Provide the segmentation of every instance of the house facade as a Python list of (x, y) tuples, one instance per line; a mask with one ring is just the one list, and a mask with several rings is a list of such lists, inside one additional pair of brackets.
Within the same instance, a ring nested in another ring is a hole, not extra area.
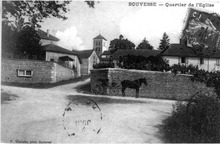
[(203, 69), (207, 71), (219, 71), (220, 69), (220, 51), (217, 51), (212, 53), (204, 51), (205, 55), (203, 55), (199, 56), (191, 47), (187, 47), (186, 45), (182, 44), (171, 44), (169, 48), (165, 51), (164, 51), (162, 55), (163, 59), (167, 60), (170, 66), (174, 65), (175, 64), (179, 64), (187, 66), (189, 65), (198, 66), (199, 69)]
[(91, 49), (93, 50), (90, 50), (78, 51), (79, 57), (80, 57), (82, 61), (81, 68), (81, 75), (88, 75), (90, 74), (90, 70), (93, 69), (93, 65), (99, 63), (100, 61), (98, 56), (95, 51), (96, 50)]
[(77, 77), (81, 76), (81, 64), (82, 62), (78, 54), (72, 51), (70, 51), (59, 46), (52, 44), (48, 44), (43, 46), (45, 53), (45, 61), (53, 61), (57, 63), (75, 71)]
[(105, 51), (101, 54), (100, 59), (100, 63), (109, 63), (111, 61), (112, 55), (110, 52), (111, 51)]

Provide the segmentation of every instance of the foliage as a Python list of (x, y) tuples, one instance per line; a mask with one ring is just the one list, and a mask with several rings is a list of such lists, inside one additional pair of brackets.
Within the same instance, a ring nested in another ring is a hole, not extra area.
[[(68, 18), (64, 15), (68, 10), (67, 5), (70, 4), (70, 1), (46, 1), (20, 0), (18, 1), (3, 1), (2, 4), (2, 36), (3, 34), (2, 41), (2, 54), (4, 55), (7, 53), (15, 54), (24, 53), (24, 51), (32, 55), (33, 55), (33, 53), (37, 52), (37, 56), (40, 52), (38, 47), (37, 51), (36, 51), (32, 48), (40, 46), (36, 43), (38, 41), (38, 37), (34, 34), (36, 33), (28, 28), (32, 27), (33, 29), (37, 27), (40, 27), (40, 23), (43, 22), (44, 19), (54, 17), (59, 18), (64, 20)], [(89, 6), (90, 7), (94, 8), (95, 2), (93, 1), (86, 1), (86, 2)], [(28, 29), (32, 32), (29, 35), (28, 33), (24, 34)], [(22, 39), (20, 36), (24, 37), (26, 39)], [(33, 38), (27, 37), (29, 36), (34, 36)], [(29, 49), (26, 47), (31, 46)], [(24, 45), (24, 48), (20, 47)], [(35, 40), (33, 41), (28, 41), (30, 40)], [(17, 44), (17, 49), (16, 47)]]
[[(69, 5), (71, 1), (41, 1), (27, 0), (29, 1), (24, 0), (21, 0), (17, 1), (3, 1), (2, 4), (2, 19), (4, 23), (8, 24), (17, 29), (21, 29), (23, 26), (28, 25), (34, 27), (36, 27), (34, 26), (40, 27), (40, 22), (43, 22), (44, 19), (54, 17), (66, 20), (67, 18), (65, 15), (65, 13), (70, 10), (66, 6)], [(89, 7), (94, 8), (95, 4), (95, 1), (85, 1)]]
[(146, 39), (145, 37), (139, 45), (138, 45), (136, 49), (147, 49), (152, 50), (153, 48), (153, 46), (149, 44), (149, 43)]
[(2, 23), (2, 53), (3, 55), (1, 56), (7, 56), (4, 54), (9, 53), (16, 53), (16, 43), (17, 31), (13, 31), (11, 28), (11, 27), (4, 23)]
[(120, 35), (118, 40), (117, 38), (111, 41), (110, 44), (109, 49), (111, 53), (115, 53), (118, 49), (131, 49), (135, 48), (135, 44), (130, 41), (127, 39), (126, 39), (121, 35)]
[(179, 102), (174, 105), (173, 111), (171, 116), (166, 119), (163, 123), (164, 125), (163, 129), (164, 131), (165, 137), (169, 143), (189, 143), (187, 142), (194, 143), (219, 143), (220, 141), (220, 110), (220, 72), (209, 72), (204, 70), (200, 70), (196, 67), (189, 65), (188, 67), (179, 65), (175, 65), (171, 67), (171, 71), (175, 73), (175, 74), (179, 72), (183, 73), (192, 74), (191, 80), (194, 81), (205, 83), (207, 87), (213, 87), (217, 95), (213, 94), (209, 96), (209, 95), (203, 93), (192, 96), (190, 100), (186, 103), (182, 102)]
[[(19, 1), (4, 1), (2, 2), (3, 14), (3, 22), (8, 23), (19, 29), (23, 27), (22, 26), (27, 24), (34, 27), (36, 26), (40, 27), (39, 22), (42, 22), (44, 18), (56, 17), (64, 20), (68, 18), (64, 15), (68, 10), (66, 7), (70, 2), (71, 1), (32, 1), (34, 0), (27, 1), (21, 0)], [(24, 21), (28, 19), (28, 21)]]
[[(94, 8), (95, 7), (95, 3), (96, 1), (85, 1), (88, 5), (90, 7)], [(99, 2), (99, 1), (96, 2), (100, 3)]]
[(43, 56), (43, 50), (40, 44), (40, 38), (36, 30), (31, 27), (27, 26), (26, 26), (22, 28), (21, 31), (18, 32), (18, 38), (17, 36), (16, 46), (19, 51), (24, 54), (30, 55), (32, 57), (35, 55), (37, 55), (39, 58), (42, 54)]
[(173, 64), (175, 65), (171, 66), (171, 72), (175, 74), (179, 73), (184, 74), (193, 74), (197, 71), (199, 70), (197, 65), (195, 68), (193, 65), (185, 66), (187, 65)]
[(114, 68), (114, 64), (112, 63), (97, 63), (99, 64), (94, 64), (93, 67), (94, 69), (107, 68)]
[(169, 41), (170, 41), (169, 37), (166, 33), (166, 31), (163, 35), (162, 39), (160, 41), (159, 50), (166, 50), (170, 45)]
[(220, 72), (216, 71), (217, 72), (209, 72), (202, 69), (198, 69), (198, 66), (195, 67), (191, 65), (187, 66), (178, 64), (179, 65), (175, 64), (176, 65), (171, 66), (171, 72), (173, 72), (175, 74), (179, 73), (184, 74), (189, 74), (194, 75), (191, 78), (192, 81), (196, 81), (198, 82), (205, 83), (207, 87), (214, 87), (215, 91), (220, 98)]
[(129, 69), (135, 69), (144, 70), (161, 71), (168, 71), (169, 69), (169, 64), (160, 57), (154, 56), (147, 57), (147, 58), (143, 56), (127, 55), (126, 56), (120, 57), (119, 56), (119, 61), (118, 66), (122, 68)]
[(178, 102), (173, 106), (173, 110), (172, 115), (163, 121), (164, 126), (163, 127), (164, 132), (166, 140), (168, 141), (165, 142), (174, 143), (219, 143), (220, 141), (219, 134), (220, 136), (220, 116), (219, 118), (220, 110), (220, 100), (213, 96), (206, 96), (205, 94), (201, 94), (193, 99), (193, 101), (190, 101), (186, 103), (182, 102)]

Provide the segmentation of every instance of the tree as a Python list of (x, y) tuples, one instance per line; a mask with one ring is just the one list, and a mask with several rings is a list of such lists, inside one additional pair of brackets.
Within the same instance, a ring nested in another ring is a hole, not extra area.
[(170, 41), (169, 37), (166, 33), (166, 31), (163, 35), (162, 39), (160, 41), (159, 50), (166, 50), (170, 45), (169, 41)]
[(118, 49), (131, 49), (135, 48), (135, 44), (128, 40), (129, 39), (124, 39), (123, 35), (120, 35), (118, 39), (117, 38), (111, 41), (110, 44), (109, 48), (111, 53), (115, 53)]
[(2, 44), (2, 55), (3, 57), (7, 57), (7, 54), (9, 54), (12, 53), (10, 54), (16, 53), (16, 40), (17, 34), (15, 30), (14, 32), (11, 28), (11, 27), (4, 23), (2, 23), (2, 38), (1, 36)]
[[(13, 27), (19, 29), (21, 29), (22, 26), (27, 25), (34, 27), (40, 27), (40, 22), (43, 22), (44, 19), (52, 17), (60, 18), (61, 19), (66, 20), (67, 18), (65, 15), (65, 13), (70, 10), (67, 7), (68, 4), (70, 4), (70, 1), (45, 1), (25, 0), (21, 0), (17, 1), (3, 1), (2, 4), (2, 18), (3, 22), (8, 24)], [(89, 6), (90, 7), (94, 8), (95, 2), (93, 1), (86, 1), (86, 2)]]
[(160, 71), (169, 71), (170, 69), (170, 67), (167, 61), (163, 60), (163, 58), (158, 56), (152, 56), (146, 57), (138, 55), (139, 56), (131, 55), (127, 55), (119, 57), (119, 62), (117, 63), (118, 67), (126, 69), (136, 69), (143, 70)]
[[(43, 22), (44, 19), (54, 17), (65, 20), (68, 18), (64, 15), (68, 10), (67, 5), (71, 2), (69, 1), (44, 1), (24, 0), (20, 0), (18, 1), (3, 1), (2, 4), (2, 28), (3, 26), (2, 35), (2, 49), (3, 55), (6, 53), (17, 53), (16, 49), (17, 50), (21, 50), (20, 53), (28, 52), (32, 56), (34, 51), (38, 54), (42, 52), (41, 51), (37, 52), (31, 48), (29, 48), (33, 50), (25, 49), (28, 48), (24, 45), (30, 46), (31, 44), (34, 48), (40, 46), (35, 42), (39, 42), (39, 38), (34, 31), (35, 27), (40, 27), (40, 23)], [(86, 1), (86, 2), (90, 7), (94, 8), (95, 2), (93, 1)], [(34, 36), (33, 38), (29, 38), (25, 36)], [(24, 37), (24, 40), (23, 38), (22, 40), (20, 36)], [(27, 32), (32, 32), (29, 34), (25, 32)], [(20, 47), (23, 45), (24, 49)], [(27, 44), (23, 43), (26, 42)], [(34, 42), (31, 41), (34, 40)], [(14, 47), (17, 46), (17, 48)], [(27, 40), (32, 40), (30, 41)], [(38, 50), (40, 49), (35, 49)]]
[(149, 44), (149, 43), (146, 39), (145, 37), (139, 45), (138, 45), (136, 49), (145, 49), (152, 50), (153, 48), (153, 46)]
[(20, 53), (24, 54), (22, 55), (27, 55), (31, 57), (32, 58), (34, 58), (34, 56), (37, 56), (38, 60), (43, 54), (43, 48), (41, 47), (40, 42), (41, 39), (37, 32), (33, 28), (29, 26), (24, 26), (18, 33), (18, 34), (16, 42), (16, 46)]

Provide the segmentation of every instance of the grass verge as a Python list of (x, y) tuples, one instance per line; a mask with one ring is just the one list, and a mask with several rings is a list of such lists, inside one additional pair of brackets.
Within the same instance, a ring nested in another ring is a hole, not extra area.
[(62, 85), (74, 83), (85, 80), (86, 79), (90, 77), (88, 76), (83, 76), (85, 77), (80, 77), (76, 78), (63, 81), (62, 81), (55, 83), (36, 83), (32, 84), (18, 83), (13, 83), (3, 82), (0, 84), (4, 85), (11, 86), (21, 87), (32, 88), (41, 89), (45, 89), (54, 87)]

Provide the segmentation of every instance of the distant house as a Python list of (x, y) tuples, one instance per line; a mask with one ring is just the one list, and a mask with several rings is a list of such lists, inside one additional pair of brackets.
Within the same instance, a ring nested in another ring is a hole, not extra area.
[(188, 66), (189, 65), (197, 66), (201, 69), (203, 69), (209, 71), (216, 71), (220, 70), (220, 52), (219, 50), (212, 54), (208, 54), (209, 52), (206, 53), (204, 50), (205, 55), (200, 56), (190, 47), (188, 47), (184, 44), (171, 44), (169, 48), (165, 51), (163, 52), (162, 57), (167, 60), (168, 60), (170, 66), (171, 66), (175, 64), (179, 64)]
[(104, 51), (100, 57), (100, 63), (109, 63), (111, 60), (112, 53), (111, 55), (110, 51)]
[(123, 50), (125, 49), (120, 49), (116, 51), (112, 56), (113, 63), (114, 63), (116, 67), (117, 62), (118, 62), (120, 57), (123, 56), (129, 55), (142, 56), (147, 57), (152, 56), (156, 56), (162, 52), (158, 50), (154, 50), (140, 49), (129, 49)]
[(48, 44), (43, 46), (45, 53), (45, 60), (48, 61), (52, 61), (57, 62), (57, 63), (62, 65), (68, 68), (75, 70), (75, 71), (77, 74), (77, 76), (80, 76), (81, 74), (81, 64), (82, 62), (78, 54), (75, 52), (68, 50), (56, 45), (52, 44)]
[(40, 29), (38, 29), (38, 34), (40, 37), (41, 38), (40, 43), (42, 46), (45, 45), (52, 44), (56, 44), (59, 40), (59, 39), (52, 35), (51, 35), (49, 30), (47, 30), (47, 32), (44, 31)]
[(93, 50), (90, 50), (78, 51), (79, 57), (80, 57), (82, 61), (81, 70), (81, 74), (84, 75), (88, 75), (90, 74), (90, 70), (93, 69), (93, 65), (99, 63), (100, 59), (99, 61), (99, 58), (96, 53), (95, 50), (91, 49)]

